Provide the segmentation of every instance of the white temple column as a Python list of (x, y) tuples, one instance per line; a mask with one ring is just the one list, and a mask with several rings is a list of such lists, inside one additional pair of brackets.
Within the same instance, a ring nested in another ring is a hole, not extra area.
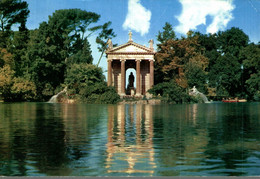
[(108, 63), (108, 79), (107, 84), (108, 86), (112, 86), (112, 59), (108, 59), (107, 61)]
[(125, 59), (120, 60), (121, 62), (121, 92), (120, 96), (125, 96)]
[(154, 84), (154, 60), (149, 60), (150, 62), (150, 88), (152, 88)]
[(136, 82), (136, 96), (141, 96), (141, 81), (140, 76), (141, 78), (140, 69), (140, 64), (141, 60), (139, 59), (137, 59), (136, 62), (136, 79), (137, 77)]

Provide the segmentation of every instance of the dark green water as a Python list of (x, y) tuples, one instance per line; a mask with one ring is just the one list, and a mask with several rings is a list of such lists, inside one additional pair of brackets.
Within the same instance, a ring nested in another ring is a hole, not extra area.
[(195, 176), (260, 176), (260, 103), (248, 103), (226, 104), (220, 103), (185, 105), (103, 105), (32, 103), (0, 103), (0, 176)]

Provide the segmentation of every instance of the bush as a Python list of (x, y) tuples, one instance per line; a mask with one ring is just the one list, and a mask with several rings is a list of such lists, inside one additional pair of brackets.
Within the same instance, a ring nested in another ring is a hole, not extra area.
[(2, 68), (0, 68), (0, 92), (2, 96), (4, 101), (23, 101), (34, 100), (36, 97), (36, 87), (34, 83), (24, 78), (20, 77), (14, 77), (14, 72), (15, 71), (11, 70), (10, 66), (5, 66)]
[[(83, 87), (85, 88), (80, 89), (79, 94), (75, 95), (74, 98), (75, 99), (80, 102), (93, 103), (113, 104), (117, 103), (119, 101), (120, 97), (117, 93), (114, 87), (108, 87), (105, 82), (101, 82), (103, 83), (96, 83), (92, 85), (88, 86)], [(71, 91), (73, 91), (72, 89)]]
[(68, 87), (68, 89), (74, 89), (76, 93), (80, 93), (80, 90), (85, 89), (85, 87), (89, 87), (95, 84), (104, 82), (105, 78), (103, 74), (102, 73), (102, 69), (94, 65), (90, 64), (72, 64), (74, 65), (70, 65), (67, 69), (67, 75), (66, 73), (65, 83)]
[(27, 101), (34, 100), (36, 97), (36, 87), (34, 83), (27, 80), (23, 78), (19, 77), (18, 78), (14, 78), (14, 83), (12, 87), (11, 88), (12, 97), (17, 101)]
[(172, 103), (178, 103), (193, 102), (197, 102), (197, 101), (194, 97), (190, 96), (186, 93), (185, 89), (179, 86), (174, 82), (164, 82), (156, 85), (148, 91), (150, 93), (156, 96), (161, 96), (163, 101), (169, 102)]
[(119, 101), (120, 98), (116, 91), (114, 87), (107, 87), (105, 80), (105, 78), (102, 72), (102, 69), (94, 65), (88, 64), (72, 64), (67, 70), (67, 75), (65, 81), (66, 85), (68, 86), (68, 90), (69, 94), (74, 94), (73, 98), (77, 100), (77, 101), (91, 103), (109, 103), (113, 104)]
[(89, 103), (98, 103), (113, 104), (117, 103), (119, 101), (120, 97), (117, 93), (114, 87), (109, 87), (104, 83), (98, 83), (87, 89), (89, 89), (88, 93), (86, 93), (84, 97), (86, 98), (86, 102)]
[(102, 95), (101, 93), (100, 100), (103, 104), (104, 103), (114, 104), (118, 102), (120, 98), (120, 97), (117, 93), (114, 87), (106, 87), (106, 89), (104, 93)]

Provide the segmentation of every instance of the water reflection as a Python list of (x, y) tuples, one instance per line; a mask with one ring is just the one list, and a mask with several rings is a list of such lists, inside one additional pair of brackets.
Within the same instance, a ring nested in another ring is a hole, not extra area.
[(156, 167), (155, 159), (154, 156), (155, 154), (153, 146), (153, 125), (152, 106), (148, 105), (119, 105), (117, 106), (110, 106), (108, 112), (108, 142), (106, 146), (107, 150), (106, 149), (107, 155), (105, 165), (108, 173), (126, 173), (130, 174), (135, 173), (140, 173), (153, 174)]
[(260, 159), (260, 103), (232, 104), (204, 104), (182, 105), (109, 105), (63, 104), (33, 103), (7, 103), (0, 105), (0, 175), (9, 176), (131, 176), (178, 176), (189, 175), (204, 176), (219, 175), (238, 176), (243, 175), (250, 176), (259, 175)]

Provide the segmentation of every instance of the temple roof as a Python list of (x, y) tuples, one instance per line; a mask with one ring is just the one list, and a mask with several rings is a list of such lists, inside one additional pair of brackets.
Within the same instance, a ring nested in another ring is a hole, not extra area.
[(127, 43), (120, 45), (119, 46), (108, 49), (107, 48), (106, 54), (116, 54), (121, 53), (119, 54), (125, 53), (123, 54), (127, 53), (125, 54), (131, 53), (131, 54), (135, 53), (140, 54), (138, 53), (145, 54), (143, 53), (148, 54), (155, 54), (155, 52), (153, 48), (149, 48), (145, 46), (138, 44), (132, 41), (128, 41)]
[(133, 43), (132, 37), (132, 33), (133, 32), (129, 31), (129, 39), (127, 43), (120, 45), (114, 48), (111, 39), (109, 39), (107, 43), (108, 43), (108, 50), (107, 48), (106, 53), (107, 55), (112, 54), (145, 54), (154, 55), (155, 53), (153, 46), (153, 40), (150, 40), (149, 43), (149, 48), (145, 46), (138, 44), (134, 42)]

